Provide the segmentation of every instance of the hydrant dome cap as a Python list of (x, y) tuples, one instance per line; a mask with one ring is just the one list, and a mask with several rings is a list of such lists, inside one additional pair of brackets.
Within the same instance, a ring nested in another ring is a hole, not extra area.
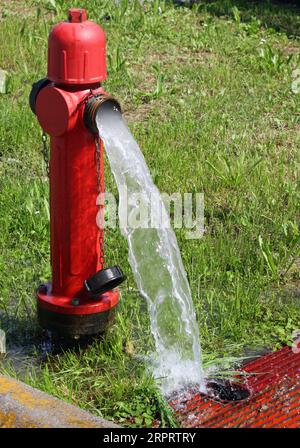
[(82, 9), (71, 9), (69, 12), (69, 21), (62, 22), (54, 26), (50, 32), (48, 46), (48, 79), (58, 84), (64, 85), (69, 84), (73, 85), (92, 84), (103, 82), (106, 78), (106, 43), (105, 34), (102, 28), (94, 22), (86, 20), (86, 12)]
[(87, 20), (87, 13), (85, 9), (83, 8), (70, 8), (68, 12), (68, 16), (69, 22), (76, 23), (82, 22)]

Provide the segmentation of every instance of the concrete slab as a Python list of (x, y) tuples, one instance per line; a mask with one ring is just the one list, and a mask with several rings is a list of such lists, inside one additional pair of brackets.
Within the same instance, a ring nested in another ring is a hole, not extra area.
[(0, 376), (0, 428), (62, 428), (117, 428), (118, 426), (111, 422), (94, 416), (87, 412), (53, 397), (14, 379), (4, 376)]

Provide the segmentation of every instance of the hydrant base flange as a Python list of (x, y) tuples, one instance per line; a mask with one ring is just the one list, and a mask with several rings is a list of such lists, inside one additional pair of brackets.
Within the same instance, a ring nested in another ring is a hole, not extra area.
[(105, 292), (96, 299), (86, 298), (57, 297), (51, 293), (51, 282), (47, 285), (42, 285), (37, 292), (37, 309), (38, 319), (41, 326), (62, 336), (71, 337), (85, 335), (93, 335), (103, 333), (114, 319), (119, 300), (119, 293), (117, 289)]
[(38, 320), (41, 327), (64, 337), (71, 337), (90, 336), (104, 333), (114, 322), (117, 306), (106, 311), (94, 314), (70, 315), (52, 312), (43, 308), (38, 303), (37, 310)]

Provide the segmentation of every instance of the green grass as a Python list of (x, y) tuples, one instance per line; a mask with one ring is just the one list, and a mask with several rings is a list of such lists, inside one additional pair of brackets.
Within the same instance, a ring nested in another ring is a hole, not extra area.
[[(0, 271), (0, 325), (7, 331), (9, 343), (34, 345), (39, 332), (36, 325), (34, 291), (37, 285), (50, 277), (48, 184), (41, 154), (41, 131), (28, 106), (28, 96), (32, 82), (46, 75), (47, 35), (52, 24), (65, 19), (67, 6), (86, 6), (91, 19), (101, 23), (107, 33), (108, 75), (104, 88), (120, 100), (131, 129), (142, 149), (156, 184), (164, 192), (204, 192), (206, 233), (201, 240), (186, 240), (184, 229), (176, 232), (191, 286), (200, 329), (205, 366), (222, 357), (221, 369), (231, 365), (231, 357), (243, 356), (245, 347), (268, 347), (272, 349), (290, 341), (292, 330), (299, 328), (300, 286), (299, 223), (300, 95), (291, 92), (292, 70), (300, 67), (299, 46), (299, 8), (272, 2), (217, 1), (200, 3), (192, 8), (175, 8), (169, 3), (156, 1), (142, 8), (137, 1), (122, 1), (119, 9), (110, 1), (3, 1), (0, 15), (0, 67), (9, 71), (8, 94), (0, 96)], [(159, 393), (143, 362), (133, 355), (147, 355), (153, 347), (145, 305), (137, 293), (127, 260), (126, 244), (117, 230), (106, 233), (107, 264), (121, 264), (129, 278), (121, 290), (121, 305), (116, 323), (104, 339), (79, 352), (69, 351), (44, 361), (38, 370), (28, 368), (25, 379), (28, 383), (107, 418), (132, 426), (177, 425), (171, 412)], [(117, 191), (106, 163), (106, 184), (108, 191)], [(9, 366), (1, 369), (22, 378), (24, 374)]]

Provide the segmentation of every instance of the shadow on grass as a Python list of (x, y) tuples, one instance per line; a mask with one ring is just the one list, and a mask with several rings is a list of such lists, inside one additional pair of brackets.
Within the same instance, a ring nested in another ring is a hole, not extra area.
[(261, 24), (267, 28), (271, 28), (278, 32), (284, 32), (289, 36), (300, 37), (300, 6), (298, 2), (294, 1), (272, 0), (186, 0), (174, 0), (175, 4), (184, 6), (197, 6), (200, 11), (204, 11), (217, 16), (233, 16), (232, 8), (237, 7), (240, 13), (241, 21), (246, 22), (250, 22), (254, 16), (261, 21)]
[(19, 318), (11, 316), (3, 320), (0, 315), (0, 328), (6, 333), (7, 351), (7, 358), (15, 357), (14, 361), (19, 364), (18, 357), (21, 360), (26, 357), (27, 359), (31, 358), (34, 364), (46, 361), (49, 357), (58, 355), (70, 350), (77, 353), (87, 348), (96, 341), (102, 340), (103, 335), (87, 336), (79, 339), (65, 338), (42, 329), (38, 324), (35, 315), (33, 318), (27, 317)]

